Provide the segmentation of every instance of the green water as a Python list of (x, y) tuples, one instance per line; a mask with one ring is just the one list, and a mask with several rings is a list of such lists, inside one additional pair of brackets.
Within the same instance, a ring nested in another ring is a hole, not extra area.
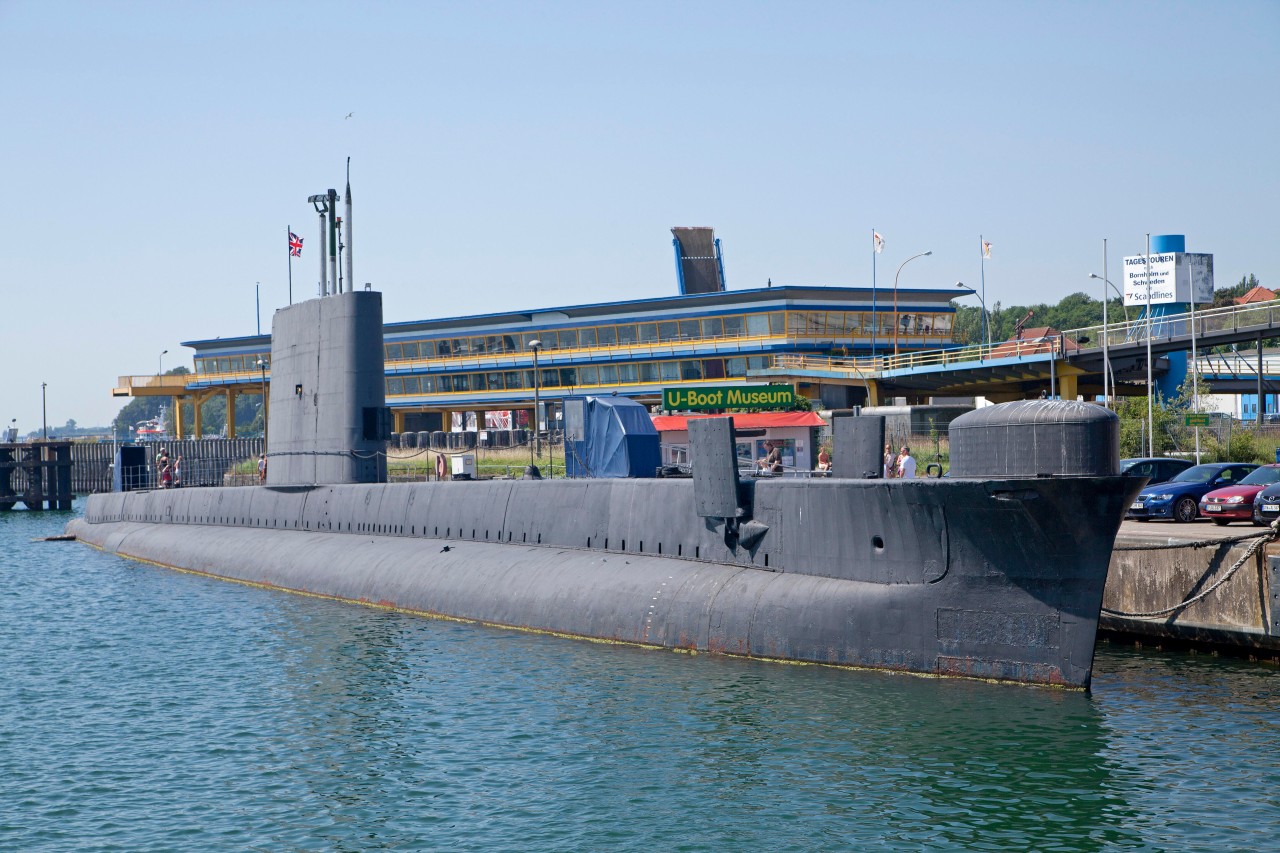
[(1280, 672), (1268, 666), (1201, 657), (1100, 648), (1092, 694), (748, 662), (594, 644), (436, 621), (235, 585), (122, 560), (79, 544), (30, 541), (61, 530), (68, 514), (0, 513), (0, 850), (565, 850), (1209, 850), (1276, 849), (1280, 838)]

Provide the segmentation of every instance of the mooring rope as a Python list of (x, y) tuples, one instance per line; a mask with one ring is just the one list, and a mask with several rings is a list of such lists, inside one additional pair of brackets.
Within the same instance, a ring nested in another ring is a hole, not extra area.
[[(1106, 615), (1127, 618), (1152, 618), (1166, 615), (1189, 606), (1205, 598), (1223, 585), (1266, 543), (1276, 540), (1280, 533), (1280, 518), (1270, 524), (1268, 532), (1249, 536), (1225, 538), (1218, 540), (1209, 540), (1203, 543), (1185, 543), (1163, 546), (1164, 548), (1198, 546), (1204, 544), (1229, 543), (1253, 540), (1250, 546), (1233, 565), (1229, 567), (1223, 575), (1202, 591), (1176, 605), (1158, 610), (1146, 612), (1129, 612), (1117, 611), (1102, 607), (1101, 612)], [(1125, 550), (1150, 550), (1142, 548), (1130, 548)]]

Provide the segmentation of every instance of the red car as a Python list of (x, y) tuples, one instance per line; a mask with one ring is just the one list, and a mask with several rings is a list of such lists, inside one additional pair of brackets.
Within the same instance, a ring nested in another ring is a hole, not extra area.
[(1253, 506), (1255, 497), (1269, 485), (1280, 482), (1280, 463), (1271, 463), (1258, 468), (1241, 480), (1238, 484), (1210, 491), (1201, 498), (1199, 505), (1200, 515), (1211, 519), (1216, 525), (1225, 525), (1233, 521), (1253, 521)]

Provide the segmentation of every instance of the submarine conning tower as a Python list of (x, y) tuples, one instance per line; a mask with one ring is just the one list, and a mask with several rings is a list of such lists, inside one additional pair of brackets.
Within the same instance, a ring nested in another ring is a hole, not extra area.
[(272, 337), (267, 486), (298, 486), (322, 484), (382, 483), (386, 481), (385, 441), (389, 434), (390, 416), (385, 404), (382, 294), (369, 290), (334, 293), (279, 309), (272, 321)]
[(1036, 401), (1009, 402), (979, 409), (956, 418), (950, 425), (951, 477), (1028, 478), (1051, 476), (1113, 476), (1119, 472), (1119, 418), (1114, 412), (1094, 404), (1077, 401)]

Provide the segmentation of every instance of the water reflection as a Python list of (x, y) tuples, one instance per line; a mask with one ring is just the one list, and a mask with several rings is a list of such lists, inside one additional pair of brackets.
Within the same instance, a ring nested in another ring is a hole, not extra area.
[(877, 838), (895, 845), (934, 846), (1088, 847), (1097, 842), (1118, 843), (1135, 837), (1124, 825), (1132, 811), (1112, 779), (1113, 767), (1103, 756), (1107, 738), (1101, 714), (1085, 694), (955, 681), (788, 668), (775, 675), (747, 675), (720, 686), (712, 700), (696, 711), (712, 736), (701, 739), (702, 764), (711, 772), (711, 788), (736, 796), (782, 787), (791, 792), (788, 802), (823, 801), (823, 815), (845, 841), (870, 841), (858, 832), (845, 836), (848, 827), (873, 825), (884, 833)]

